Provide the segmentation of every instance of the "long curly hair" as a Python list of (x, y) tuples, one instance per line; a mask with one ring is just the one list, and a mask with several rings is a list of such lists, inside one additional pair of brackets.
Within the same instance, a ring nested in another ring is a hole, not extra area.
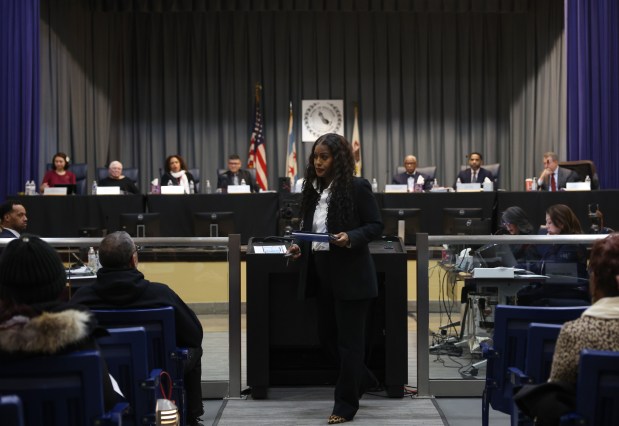
[[(305, 180), (302, 190), (301, 212), (304, 218), (307, 212), (315, 207), (323, 190), (328, 186), (325, 180), (317, 176), (314, 164), (315, 150), (318, 145), (326, 145), (333, 157), (332, 168), (333, 179), (331, 183), (330, 194), (328, 201), (327, 228), (329, 232), (334, 233), (341, 232), (353, 216), (354, 212), (354, 205), (352, 193), (352, 186), (354, 170), (354, 159), (350, 143), (343, 137), (337, 134), (329, 133), (318, 138), (314, 144), (308, 159), (305, 175)], [(316, 182), (316, 188), (314, 188), (313, 182)]]

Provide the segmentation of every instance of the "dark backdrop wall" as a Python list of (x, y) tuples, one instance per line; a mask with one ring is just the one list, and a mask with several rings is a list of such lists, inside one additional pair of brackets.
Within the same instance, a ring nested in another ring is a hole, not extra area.
[[(289, 103), (293, 105), (297, 142), (301, 136), (301, 99), (344, 99), (346, 134), (351, 137), (354, 103), (358, 103), (364, 177), (378, 179), (381, 188), (409, 152), (417, 155), (420, 165), (438, 165), (439, 183), (451, 185), (468, 151), (481, 150), (487, 163), (502, 162), (502, 181), (505, 188), (523, 189), (524, 179), (540, 173), (542, 152), (553, 149), (566, 159), (565, 86), (563, 4), (561, 0), (460, 2), (446, 1), (373, 2), (367, 1), (330, 2), (208, 1), (133, 2), (58, 0), (41, 0), (41, 149), (40, 172), (56, 150), (68, 151), (75, 162), (88, 162), (92, 179), (95, 169), (114, 159), (141, 170), (142, 188), (157, 175), (167, 154), (183, 154), (190, 167), (200, 167), (204, 178), (215, 179), (228, 154), (237, 152), (246, 160), (253, 117), (253, 89), (256, 82), (262, 83), (269, 182), (273, 189), (279, 176), (284, 176)], [(298, 142), (299, 161), (302, 172), (311, 146)]]

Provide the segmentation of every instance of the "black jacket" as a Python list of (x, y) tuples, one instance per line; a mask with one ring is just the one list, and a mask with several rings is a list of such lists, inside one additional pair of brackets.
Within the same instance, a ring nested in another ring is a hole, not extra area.
[(87, 306), (93, 309), (145, 309), (159, 307), (170, 306), (174, 307), (177, 345), (184, 347), (201, 347), (203, 332), (202, 327), (196, 315), (173, 290), (166, 285), (146, 280), (141, 272), (133, 268), (126, 268), (120, 269), (103, 267), (97, 273), (97, 279), (94, 284), (80, 288), (72, 298), (70, 302)]
[[(372, 298), (377, 296), (378, 287), (375, 268), (367, 243), (381, 236), (383, 225), (377, 203), (368, 181), (361, 178), (353, 178), (353, 198), (355, 206), (354, 218), (341, 230), (328, 230), (332, 233), (344, 232), (348, 234), (351, 247), (347, 248), (339, 247), (331, 244), (329, 254), (329, 273), (333, 278), (335, 297), (341, 300), (352, 300)], [(311, 242), (300, 241), (299, 244), (301, 248), (299, 288), (299, 294), (301, 298), (313, 293), (312, 285), (317, 276), (310, 266), (309, 257), (311, 250)], [(304, 213), (302, 231), (311, 231), (315, 207)]]
[(101, 179), (98, 183), (99, 186), (109, 187), (118, 186), (122, 192), (126, 193), (135, 194), (140, 194), (140, 192), (136, 185), (134, 181), (129, 178), (125, 176), (121, 179), (115, 179), (108, 177)]

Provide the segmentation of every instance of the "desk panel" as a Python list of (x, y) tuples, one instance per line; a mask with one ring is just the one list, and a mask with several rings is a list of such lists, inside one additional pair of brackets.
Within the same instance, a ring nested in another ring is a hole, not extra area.
[(72, 195), (70, 196), (29, 196), (11, 197), (7, 199), (18, 201), (23, 204), (27, 211), (28, 223), (27, 232), (47, 238), (78, 237), (80, 228), (107, 229), (110, 233), (119, 229), (119, 214), (124, 213), (137, 213), (144, 212), (144, 196), (140, 195), (104, 196)]
[(148, 195), (147, 204), (149, 212), (157, 212), (161, 214), (161, 232), (163, 237), (193, 237), (193, 213), (199, 212), (230, 211), (234, 212), (235, 229), (241, 234), (241, 243), (245, 245), (250, 237), (265, 237), (277, 234), (278, 207), (278, 193), (266, 193), (262, 194), (203, 194), (181, 195)]
[[(429, 233), (431, 235), (443, 235), (442, 222), (443, 224), (442, 214), (443, 208), (482, 208), (484, 219), (495, 219), (494, 209), (496, 198), (496, 192), (481, 192), (477, 193), (407, 193), (377, 194), (378, 203), (381, 208), (421, 208), (421, 231)], [(495, 229), (494, 223), (491, 229)]]

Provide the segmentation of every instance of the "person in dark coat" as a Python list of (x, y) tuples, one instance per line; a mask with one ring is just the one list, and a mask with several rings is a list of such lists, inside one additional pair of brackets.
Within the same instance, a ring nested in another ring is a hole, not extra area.
[(108, 167), (108, 177), (101, 179), (98, 183), (99, 186), (108, 187), (118, 186), (123, 194), (139, 194), (140, 192), (134, 181), (128, 177), (122, 174), (123, 166), (121, 162), (117, 161), (111, 161)]
[(424, 179), (423, 188), (424, 191), (429, 191), (432, 187), (432, 181), (430, 176), (423, 174), (416, 170), (417, 168), (417, 161), (416, 157), (412, 155), (405, 156), (404, 162), (405, 172), (394, 175), (392, 179), (392, 184), (408, 185), (409, 178), (411, 178), (414, 185), (417, 181), (421, 176)]
[(578, 174), (574, 171), (567, 168), (563, 168), (559, 167), (557, 154), (553, 152), (546, 152), (543, 157), (544, 169), (541, 173), (537, 183), (539, 191), (558, 191), (566, 188), (568, 182), (578, 182), (581, 180)]
[(318, 330), (322, 345), (339, 361), (339, 373), (334, 392), (334, 405), (327, 424), (336, 424), (351, 421), (358, 410), (360, 397), (368, 389), (379, 385), (377, 380), (365, 363), (366, 335), (367, 318), (378, 291), (376, 272), (368, 244), (382, 234), (383, 226), (379, 210), (369, 182), (353, 176), (355, 164), (350, 143), (338, 134), (325, 134), (314, 143), (306, 170), (301, 209), (303, 231), (332, 234), (329, 241), (299, 241), (288, 249), (293, 258), (300, 260), (299, 296), (303, 298), (317, 294)]
[[(0, 260), (0, 361), (46, 356), (51, 356), (86, 350), (99, 350), (95, 339), (108, 334), (105, 330), (97, 327), (96, 319), (84, 306), (70, 305), (59, 300), (66, 286), (66, 271), (55, 249), (37, 236), (23, 234), (6, 245)], [(120, 400), (113, 388), (106, 364), (102, 361), (104, 401), (105, 408), (109, 410)]]
[(201, 365), (203, 332), (201, 324), (195, 314), (171, 288), (164, 284), (146, 280), (138, 268), (138, 256), (135, 244), (129, 234), (123, 231), (118, 231), (106, 236), (99, 247), (99, 259), (102, 266), (97, 273), (97, 279), (94, 284), (80, 288), (71, 299), (71, 303), (81, 304), (94, 309), (144, 309), (168, 306), (174, 307), (177, 346), (188, 348), (190, 352), (189, 361), (185, 363), (184, 380), (188, 407), (187, 414), (190, 424), (196, 424), (203, 413), (201, 390)]

